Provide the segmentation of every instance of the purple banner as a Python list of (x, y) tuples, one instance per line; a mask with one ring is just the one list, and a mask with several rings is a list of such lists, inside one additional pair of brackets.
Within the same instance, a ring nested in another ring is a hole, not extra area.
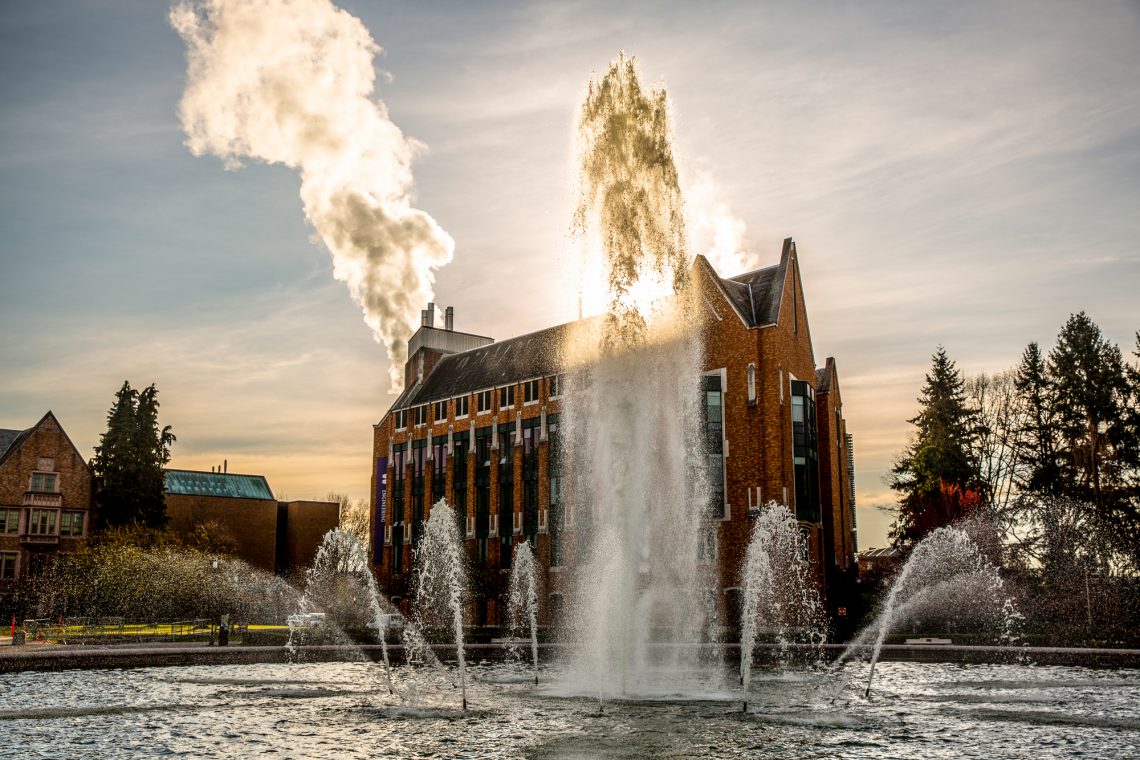
[(387, 457), (378, 457), (376, 461), (376, 485), (375, 508), (376, 512), (374, 523), (377, 527), (374, 540), (374, 564), (380, 563), (384, 545), (385, 524), (387, 500), (387, 469), (388, 461)]

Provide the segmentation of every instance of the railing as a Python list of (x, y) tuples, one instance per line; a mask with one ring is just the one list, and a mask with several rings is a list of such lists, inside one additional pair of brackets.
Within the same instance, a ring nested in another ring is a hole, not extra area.
[[(60, 643), (111, 643), (115, 641), (130, 640), (138, 642), (173, 641), (186, 640), (192, 637), (213, 639), (216, 634), (216, 625), (207, 619), (178, 620), (174, 621), (128, 621), (120, 617), (83, 617), (73, 618), (63, 617), (54, 619), (26, 619), (22, 625), (28, 640), (51, 640)], [(234, 633), (246, 630), (244, 625), (234, 625)]]
[(26, 491), (23, 497), (23, 506), (55, 508), (62, 508), (62, 493), (56, 492), (48, 492)]
[(58, 545), (60, 537), (56, 534), (42, 534), (22, 533), (19, 538), (20, 542), (24, 544), (44, 546), (53, 545)]

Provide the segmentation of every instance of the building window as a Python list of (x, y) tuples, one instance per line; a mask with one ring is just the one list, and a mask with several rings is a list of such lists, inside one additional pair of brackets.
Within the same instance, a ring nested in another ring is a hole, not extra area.
[(707, 461), (707, 475), (709, 486), (709, 501), (706, 507), (705, 517), (721, 519), (725, 516), (723, 409), (723, 397), (721, 377), (719, 373), (704, 376), (704, 401), (702, 408), (705, 431), (705, 445)]
[(434, 403), (434, 421), (439, 422), (447, 419), (447, 400), (439, 401)]
[(85, 512), (62, 512), (60, 520), (60, 536), (82, 536), (83, 532), (85, 516)]
[(0, 510), (0, 534), (15, 534), (18, 532), (19, 518), (19, 510), (14, 509)]
[(492, 428), (489, 426), (475, 430), (475, 450), (476, 454), (475, 469), (475, 527), (477, 539), (486, 539), (489, 534), (491, 463), (491, 456)]
[(492, 390), (486, 390), (477, 393), (477, 413), (482, 414), (491, 412)]
[(453, 434), (453, 507), (455, 511), (461, 537), (465, 536), (466, 532), (467, 504), (467, 461), (470, 448), (470, 437), (468, 432)]
[(757, 396), (756, 389), (756, 365), (749, 363), (747, 370), (747, 386), (748, 402), (753, 405), (756, 401)]
[(464, 418), (468, 416), (469, 412), (469, 404), (470, 396), (462, 396), (455, 399), (455, 414), (456, 418)]
[(702, 526), (699, 530), (698, 561), (703, 564), (715, 564), (718, 557), (718, 550), (717, 531), (714, 526)]
[(541, 430), (539, 417), (523, 421), (522, 440), (523, 522), (523, 534), (533, 543), (538, 531), (539, 515), (539, 447)]
[(564, 523), (562, 499), (559, 433), (558, 415), (549, 415), (548, 420), (548, 465), (549, 503), (548, 526), (550, 537), (550, 565), (557, 568), (563, 564), (563, 538), (562, 534)]
[(32, 472), (30, 491), (41, 493), (53, 493), (57, 492), (58, 476), (53, 473)]
[(16, 577), (18, 554), (17, 552), (0, 552), (0, 580), (12, 580)]
[(426, 438), (411, 441), (412, 483), (412, 543), (417, 547), (423, 531), (425, 491), (425, 470), (428, 440)]
[(27, 529), (27, 533), (35, 535), (55, 535), (59, 511), (51, 509), (33, 509), (29, 511), (29, 519)]
[(395, 411), (395, 430), (403, 430), (407, 428), (407, 410), (405, 409)]
[[(393, 530), (398, 525), (402, 525), (405, 519), (405, 485), (406, 479), (407, 443), (394, 444), (393, 451), (393, 473), (391, 481), (392, 493), (391, 499), (392, 507), (392, 520)], [(393, 543), (398, 545), (395, 532), (393, 532)]]
[(447, 435), (435, 436), (432, 440), (432, 490), (431, 499), (433, 503), (446, 496), (447, 443)]
[(561, 374), (549, 377), (549, 396), (552, 398), (560, 397), (564, 391), (565, 376)]
[(524, 404), (531, 404), (539, 402), (539, 392), (540, 380), (536, 379), (534, 380), (528, 381), (523, 384), (524, 396)]
[(403, 525), (395, 525), (392, 529), (392, 548), (393, 556), (392, 570), (393, 574), (398, 575), (402, 573), (403, 565)]
[(793, 459), (795, 478), (796, 515), (799, 520), (815, 523), (819, 521), (818, 446), (814, 391), (806, 381), (792, 380), (791, 391), (793, 433)]
[(499, 389), (499, 409), (507, 409), (514, 406), (514, 394), (515, 388), (512, 384)]
[(500, 568), (510, 568), (514, 513), (514, 481), (513, 477), (514, 463), (514, 425), (509, 423), (499, 426), (499, 508)]
[(428, 407), (426, 404), (418, 406), (413, 409), (413, 419), (415, 427), (420, 427), (426, 425), (428, 416)]

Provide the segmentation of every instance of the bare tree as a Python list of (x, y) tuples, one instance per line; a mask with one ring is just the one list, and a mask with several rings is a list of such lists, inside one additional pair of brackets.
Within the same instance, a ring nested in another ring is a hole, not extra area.
[(1007, 370), (992, 374), (981, 373), (966, 379), (966, 391), (971, 405), (978, 413), (978, 421), (981, 431), (976, 444), (976, 457), (987, 501), (998, 518), (1004, 522), (1017, 491), (1017, 485), (1026, 465), (1019, 453), (1018, 436), (1025, 422), (1027, 411), (1024, 399), (1015, 386), (1015, 371)]
[(337, 503), (339, 510), (339, 529), (353, 534), (366, 544), (369, 539), (369, 531), (368, 504), (363, 499), (353, 503), (348, 495), (340, 492), (330, 491), (326, 496), (324, 500)]

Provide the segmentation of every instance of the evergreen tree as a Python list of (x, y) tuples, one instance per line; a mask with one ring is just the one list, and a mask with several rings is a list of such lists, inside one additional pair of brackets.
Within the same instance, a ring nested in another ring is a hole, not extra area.
[(157, 390), (153, 384), (141, 392), (134, 389), (125, 380), (109, 412), (107, 432), (102, 435), (91, 464), (98, 483), (96, 515), (101, 527), (137, 524), (153, 528), (162, 527), (166, 522), (164, 495), (164, 468), (170, 458), (169, 446), (176, 440), (169, 426), (159, 428)]
[(1076, 498), (1094, 503), (1102, 510), (1114, 499), (1114, 490), (1118, 483), (1113, 442), (1122, 436), (1121, 425), (1129, 391), (1120, 349), (1104, 338), (1099, 328), (1083, 311), (1066, 321), (1047, 363), (1055, 394), (1055, 408), (1062, 447), (1061, 474), (1065, 492)]
[(1050, 494), (1058, 493), (1061, 488), (1057, 446), (1058, 432), (1052, 385), (1049, 378), (1047, 365), (1036, 342), (1031, 342), (1025, 350), (1016, 371), (1015, 385), (1025, 404), (1026, 420), (1017, 432), (1017, 446), (1021, 460), (1025, 463), (1025, 474), (1020, 485), (1024, 490)]
[(918, 400), (921, 406), (919, 414), (908, 421), (917, 428), (913, 442), (900, 456), (892, 470), (891, 487), (900, 493), (899, 512), (890, 534), (895, 546), (906, 549), (935, 529), (963, 517), (983, 506), (974, 447), (978, 437), (977, 414), (967, 403), (964, 378), (940, 345), (932, 358), (932, 367)]

